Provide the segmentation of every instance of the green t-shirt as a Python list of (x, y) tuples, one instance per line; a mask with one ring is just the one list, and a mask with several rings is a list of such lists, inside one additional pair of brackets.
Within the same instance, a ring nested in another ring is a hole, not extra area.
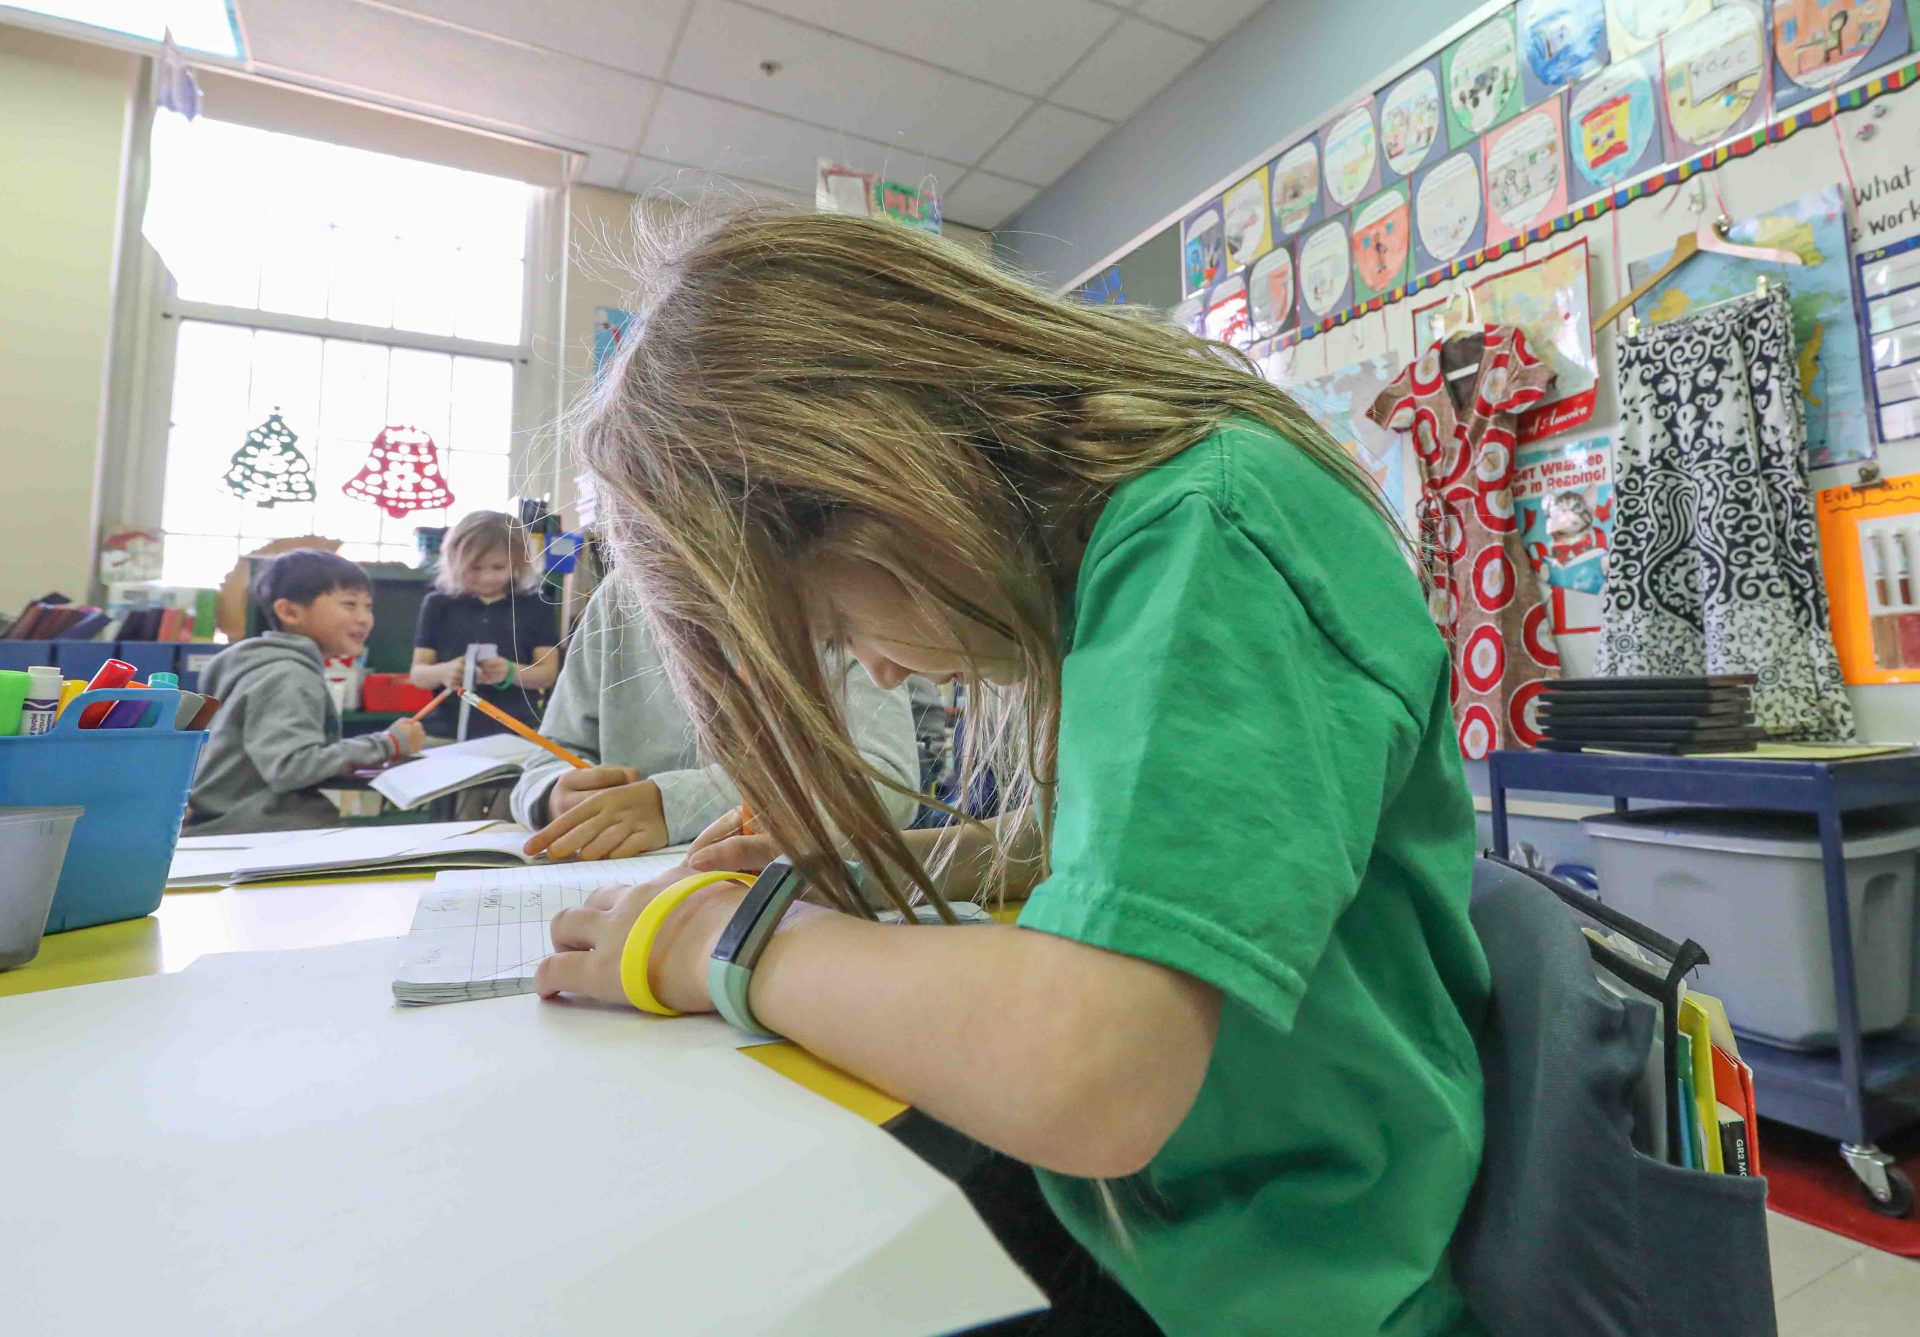
[(1116, 490), (1097, 521), (1078, 576), (1064, 676), (1052, 873), (1027, 904), (1020, 925), (1168, 965), (1219, 988), (1224, 998), (1215, 1052), (1191, 1113), (1143, 1173), (1110, 1184), (1126, 1234), (1116, 1232), (1094, 1181), (1042, 1172), (1045, 1193), (1067, 1227), (1172, 1334), (1301, 1334), (1306, 1337), (1479, 1333), (1451, 1277), (1448, 1246), (1478, 1167), (1482, 1140), (1481, 1077), (1473, 1037), (1488, 989), (1487, 967), (1467, 915), (1476, 828), (1450, 717), (1448, 660), (1409, 565), (1364, 502), (1276, 433), (1251, 422), (1231, 426)]

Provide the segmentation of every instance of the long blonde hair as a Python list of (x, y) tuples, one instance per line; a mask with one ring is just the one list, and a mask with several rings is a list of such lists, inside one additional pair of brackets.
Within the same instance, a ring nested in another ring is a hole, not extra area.
[(474, 562), (495, 551), (503, 551), (509, 563), (509, 593), (528, 591), (538, 582), (524, 528), (506, 513), (495, 511), (475, 511), (461, 518), (444, 536), (435, 576), (435, 587), (448, 595), (465, 593), (466, 573)]
[[(833, 856), (838, 831), (899, 906), (912, 885), (939, 900), (879, 803), (872, 783), (898, 787), (865, 763), (850, 739), (797, 586), (810, 560), (829, 553), (872, 563), (896, 577), (921, 610), (981, 622), (1014, 641), (1022, 670), (1009, 713), (1022, 736), (972, 751), (969, 770), (1017, 751), (1019, 766), (997, 770), (1008, 811), (1047, 820), (1060, 706), (1061, 600), (1099, 507), (1114, 487), (1194, 445), (1236, 416), (1268, 424), (1394, 522), (1370, 481), (1293, 399), (1259, 378), (1243, 355), (1147, 319), (1052, 297), (954, 244), (888, 222), (833, 215), (745, 211), (646, 235), (637, 262), (637, 317), (616, 364), (579, 415), (578, 441), (600, 497), (601, 527), (624, 587), (646, 614), (704, 751), (726, 768), (755, 812), (852, 912), (864, 905)], [(997, 600), (985, 607), (942, 582), (933, 559), (989, 575)]]

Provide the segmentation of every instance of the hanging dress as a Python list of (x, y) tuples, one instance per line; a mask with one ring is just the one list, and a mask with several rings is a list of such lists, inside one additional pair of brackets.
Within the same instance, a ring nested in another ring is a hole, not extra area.
[(1756, 674), (1752, 705), (1757, 725), (1771, 738), (1850, 741), (1855, 725), (1832, 639), (1806, 462), (1804, 415), (1788, 297), (1778, 289), (1727, 302), (1622, 339), (1619, 358), (1622, 435), (1615, 481), (1615, 520), (1597, 670), (1600, 675)]
[[(1434, 344), (1374, 401), (1368, 415), (1383, 427), (1410, 432), (1422, 479), (1419, 518), (1433, 617), (1449, 646), (1453, 665), (1453, 708), (1462, 755), (1476, 761), (1499, 747), (1532, 747), (1541, 738), (1535, 714), (1543, 684), (1559, 676), (1559, 659), (1546, 607), (1522, 543), (1511, 492), (1517, 414), (1543, 397), (1554, 373), (1530, 351), (1517, 327), (1490, 325), (1478, 334)], [(1472, 375), (1449, 382), (1444, 363), (1478, 353)]]

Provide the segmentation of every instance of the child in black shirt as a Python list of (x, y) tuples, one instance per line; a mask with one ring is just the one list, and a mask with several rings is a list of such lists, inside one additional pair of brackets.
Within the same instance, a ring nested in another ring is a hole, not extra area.
[[(419, 611), (411, 678), (415, 685), (435, 691), (464, 685), (468, 647), (493, 645), (496, 651), (473, 666), (476, 694), (528, 725), (538, 727), (546, 693), (558, 675), (558, 610), (543, 598), (524, 532), (503, 512), (483, 511), (469, 514), (452, 527), (444, 541), (435, 590), (427, 595)], [(461, 712), (458, 698), (450, 698), (424, 720), (429, 735), (454, 738)], [(470, 711), (467, 734), (472, 739), (506, 731), (481, 711)]]

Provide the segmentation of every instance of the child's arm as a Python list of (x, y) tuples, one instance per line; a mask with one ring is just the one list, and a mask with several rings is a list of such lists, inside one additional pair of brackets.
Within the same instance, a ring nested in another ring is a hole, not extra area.
[[(539, 732), (593, 764), (601, 761), (602, 754), (598, 707), (602, 672), (600, 654), (605, 638), (575, 635), (575, 648), (549, 699)], [(572, 768), (564, 761), (541, 750), (526, 764), (511, 796), (511, 807), (515, 819), (535, 832), (550, 822), (549, 798), (557, 781)], [(622, 783), (626, 781), (609, 776), (605, 783)], [(611, 770), (597, 765), (594, 770)]]
[(557, 645), (544, 645), (534, 647), (531, 664), (516, 665), (511, 684), (533, 692), (545, 691), (554, 685), (559, 675), (560, 661)]
[(461, 657), (442, 663), (438, 661), (437, 652), (427, 648), (415, 648), (409, 678), (412, 684), (423, 689), (436, 691), (447, 688), (460, 686), (464, 682), (465, 658)]
[[(1002, 925), (947, 931), (870, 923), (818, 907), (798, 905), (789, 910), (754, 974), (749, 1002), (758, 1020), (817, 1054), (997, 1150), (1062, 1174), (1118, 1178), (1143, 1168), (1186, 1117), (1208, 1068), (1218, 1023), (1220, 992), (1177, 970), (1046, 934)], [(630, 892), (613, 910), (565, 910), (552, 924), (558, 954), (541, 962), (535, 982), (543, 996), (565, 991), (623, 1003), (618, 961), (628, 932), (651, 890)], [(660, 1001), (681, 1011), (708, 1011), (705, 962), (742, 893), (729, 886), (699, 892), (670, 917), (654, 947), (649, 980)], [(1020, 1017), (1017, 1027), (992, 1023), (992, 1019)]]
[(289, 664), (262, 668), (259, 673), (273, 675), (262, 682), (245, 715), (243, 744), (250, 760), (274, 793), (288, 793), (308, 788), (356, 767), (382, 764), (398, 755), (401, 747), (393, 735), (384, 732), (329, 743), (324, 726), (330, 704), (325, 686), (308, 667)]

